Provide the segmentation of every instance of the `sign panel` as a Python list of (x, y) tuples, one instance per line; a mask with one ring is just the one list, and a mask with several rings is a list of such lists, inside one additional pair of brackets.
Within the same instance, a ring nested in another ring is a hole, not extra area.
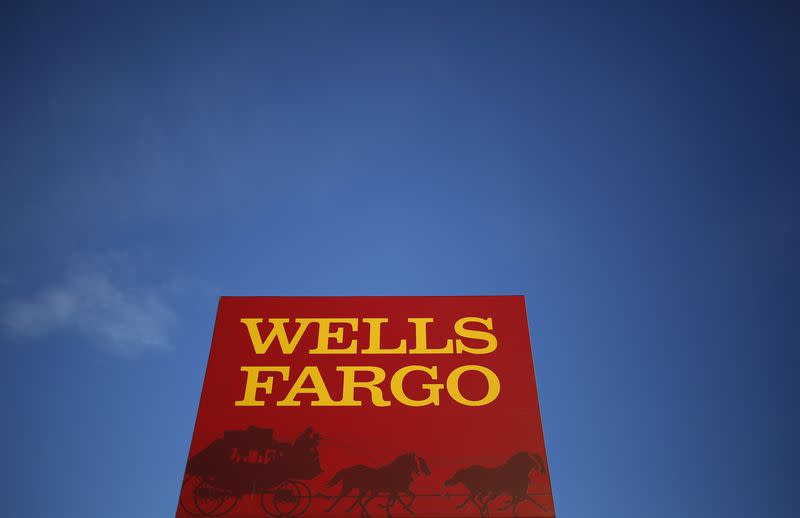
[(524, 299), (520, 296), (483, 296), (479, 297), (222, 297), (220, 301), (203, 389), (176, 516), (286, 517), (391, 516), (444, 517), (475, 516), (555, 516), (540, 416)]

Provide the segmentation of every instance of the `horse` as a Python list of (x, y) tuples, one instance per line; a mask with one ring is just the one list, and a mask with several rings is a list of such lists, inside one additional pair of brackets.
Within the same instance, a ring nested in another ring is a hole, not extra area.
[(544, 463), (539, 455), (532, 455), (523, 451), (512, 456), (501, 466), (490, 468), (476, 465), (459, 470), (443, 484), (450, 486), (461, 483), (468, 489), (469, 493), (467, 497), (457, 508), (462, 508), (470, 502), (479, 509), (481, 516), (487, 516), (489, 503), (503, 494), (508, 494), (511, 498), (508, 505), (499, 510), (506, 510), (510, 507), (515, 517), (517, 505), (526, 499), (536, 503), (527, 493), (530, 472), (535, 469), (542, 474), (546, 472)]
[[(398, 502), (407, 510), (413, 514), (411, 507), (416, 497), (410, 488), (413, 479), (412, 475), (432, 474), (425, 460), (414, 453), (408, 453), (398, 457), (386, 466), (374, 468), (363, 465), (358, 465), (339, 470), (327, 484), (330, 488), (342, 481), (342, 490), (327, 511), (331, 512), (341, 499), (346, 496), (354, 489), (358, 489), (358, 494), (354, 502), (346, 511), (350, 512), (357, 504), (362, 509), (362, 515), (369, 516), (366, 506), (372, 499), (384, 493), (387, 498), (386, 504), (382, 506), (387, 509), (387, 516), (391, 516), (390, 511), (394, 504)], [(404, 502), (400, 496), (404, 494), (412, 497), (408, 503)]]

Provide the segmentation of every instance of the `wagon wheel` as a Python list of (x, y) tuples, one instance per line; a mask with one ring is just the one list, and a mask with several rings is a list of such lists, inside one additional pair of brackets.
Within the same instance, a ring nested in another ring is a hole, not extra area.
[(301, 496), (300, 497), (303, 502), (295, 512), (293, 516), (299, 516), (303, 514), (307, 511), (310, 506), (312, 502), (312, 494), (310, 489), (307, 484), (297, 481), (292, 481), (292, 483), (296, 485), (300, 488), (301, 492)]
[(272, 491), (261, 494), (261, 504), (263, 509), (270, 515), (277, 518), (297, 517), (304, 513), (310, 505), (311, 501), (311, 493), (309, 488), (305, 484), (294, 481), (286, 481), (279, 485)]
[(202, 513), (202, 516), (221, 516), (232, 510), (238, 501), (238, 497), (227, 490), (216, 487), (208, 483), (205, 479), (196, 490), (193, 498), (196, 508)]
[(216, 516), (221, 516), (231, 511), (238, 501), (239, 497), (230, 493), (229, 491), (215, 487), (202, 477), (193, 476), (185, 479), (182, 489), (180, 499), (180, 505), (183, 510), (191, 516), (199, 517)]
[(232, 510), (237, 504), (240, 498), (240, 495), (235, 495), (228, 493), (224, 496), (224, 500), (221, 506), (210, 516), (218, 517), (222, 516), (226, 514)]
[(182, 510), (191, 516), (206, 516), (196, 506), (194, 500), (195, 491), (203, 482), (202, 478), (198, 476), (186, 476), (183, 483), (179, 500), (179, 503)]

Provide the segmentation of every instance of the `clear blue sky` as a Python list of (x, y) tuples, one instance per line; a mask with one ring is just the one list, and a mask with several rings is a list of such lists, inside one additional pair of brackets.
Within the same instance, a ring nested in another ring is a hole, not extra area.
[(422, 3), (397, 6), (323, 2), (293, 7), (257, 3), (192, 4), (181, 7), (3, 7), (0, 16), (0, 230), (0, 375), (2, 408), (2, 514), (11, 517), (159, 517), (174, 514), (219, 295), (526, 294), (552, 478), (559, 517), (796, 517), (798, 288), (800, 284), (798, 10), (788, 7), (594, 8), (511, 4)]

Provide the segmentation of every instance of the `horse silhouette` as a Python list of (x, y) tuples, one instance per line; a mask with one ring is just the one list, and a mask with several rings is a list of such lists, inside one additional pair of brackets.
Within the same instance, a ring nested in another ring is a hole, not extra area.
[(487, 516), (489, 512), (488, 504), (503, 494), (511, 496), (509, 504), (498, 510), (506, 510), (511, 508), (515, 517), (517, 505), (526, 499), (536, 503), (527, 493), (530, 472), (534, 469), (538, 472), (545, 473), (545, 464), (539, 455), (531, 455), (524, 451), (511, 456), (503, 465), (491, 468), (477, 465), (459, 470), (443, 484), (450, 486), (460, 483), (466, 487), (469, 492), (467, 497), (457, 508), (462, 508), (470, 502), (479, 509), (481, 516)]
[[(369, 516), (366, 505), (372, 500), (380, 495), (386, 495), (386, 502), (383, 506), (386, 510), (387, 516), (391, 516), (391, 509), (398, 502), (407, 510), (413, 514), (411, 507), (416, 497), (410, 488), (414, 475), (424, 474), (429, 476), (431, 472), (425, 460), (414, 453), (408, 453), (398, 457), (388, 465), (376, 468), (358, 465), (339, 470), (329, 482), (327, 486), (332, 487), (341, 482), (343, 488), (327, 511), (332, 511), (341, 499), (349, 494), (354, 489), (359, 490), (356, 499), (347, 509), (349, 513), (357, 504), (361, 509), (363, 516)], [(410, 495), (410, 500), (406, 503), (400, 495)]]

